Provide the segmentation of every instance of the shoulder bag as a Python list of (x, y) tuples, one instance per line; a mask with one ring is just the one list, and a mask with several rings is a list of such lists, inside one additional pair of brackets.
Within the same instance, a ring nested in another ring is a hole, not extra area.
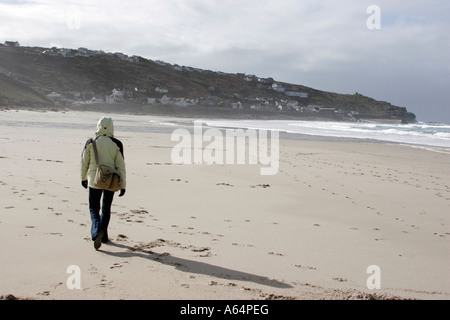
[(94, 180), (94, 186), (97, 188), (111, 191), (115, 192), (121, 190), (121, 178), (120, 173), (116, 169), (106, 165), (99, 164), (98, 153), (95, 138), (92, 142), (94, 151), (97, 168)]

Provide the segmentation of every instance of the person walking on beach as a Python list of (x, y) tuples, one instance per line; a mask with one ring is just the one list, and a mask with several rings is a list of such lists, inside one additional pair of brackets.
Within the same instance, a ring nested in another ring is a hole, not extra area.
[[(120, 173), (121, 179), (121, 188), (119, 197), (122, 197), (126, 191), (126, 172), (125, 168), (123, 144), (118, 139), (114, 138), (114, 129), (112, 118), (103, 117), (98, 121), (97, 128), (95, 133), (96, 137), (88, 139), (83, 150), (81, 160), (81, 183), (84, 188), (89, 190), (89, 210), (92, 223), (91, 230), (91, 237), (94, 242), (94, 247), (97, 251), (103, 243), (108, 243), (108, 228), (111, 212), (111, 207), (114, 195), (114, 191), (99, 189), (94, 186), (94, 182), (97, 166), (93, 146), (94, 138), (97, 148), (99, 161), (101, 164), (108, 165), (115, 168)], [(101, 197), (102, 202), (100, 207)]]

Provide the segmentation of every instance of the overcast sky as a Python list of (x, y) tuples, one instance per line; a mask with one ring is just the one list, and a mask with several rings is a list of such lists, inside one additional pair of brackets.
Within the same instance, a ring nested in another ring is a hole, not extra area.
[(80, 1), (58, 0), (28, 0), (10, 1), (0, 0), (0, 41), (17, 40), (22, 45), (34, 46), (99, 49), (108, 52), (121, 52), (176, 64), (232, 73), (245, 73), (303, 85), (322, 90), (348, 94), (359, 93), (403, 107), (416, 114), (420, 121), (450, 122), (450, 1), (446, 0), (199, 0), (84, 0)]

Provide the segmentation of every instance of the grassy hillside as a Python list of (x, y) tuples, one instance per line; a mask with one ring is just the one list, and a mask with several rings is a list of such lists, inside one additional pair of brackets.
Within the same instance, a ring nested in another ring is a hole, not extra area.
[(0, 105), (38, 105), (48, 105), (52, 103), (51, 101), (41, 94), (30, 87), (14, 79), (3, 74), (0, 74)]
[[(294, 102), (296, 111), (317, 106), (321, 108), (334, 108), (339, 111), (341, 118), (350, 114), (354, 117), (398, 119), (405, 122), (414, 121), (415, 117), (404, 108), (393, 106), (389, 103), (375, 100), (358, 94), (348, 95), (322, 91), (299, 85), (277, 82), (287, 90), (308, 93), (308, 98), (288, 97), (285, 93), (272, 90), (273, 79), (263, 79), (243, 74), (228, 74), (167, 64), (138, 57), (129, 57), (119, 54), (89, 51), (88, 56), (79, 56), (81, 51), (30, 47), (15, 48), (0, 46), (0, 105), (25, 106), (37, 106), (54, 105), (47, 95), (54, 91), (70, 97), (75, 92), (84, 96), (94, 96), (103, 98), (111, 93), (113, 89), (119, 89), (133, 93), (134, 102), (141, 103), (147, 98), (161, 98), (165, 93), (156, 92), (155, 88), (165, 88), (171, 98), (187, 98), (196, 99), (202, 103), (213, 97), (215, 105), (208, 103), (209, 108), (229, 107), (234, 103), (242, 103), (242, 108), (250, 108), (267, 112), (273, 111), (274, 117), (280, 114), (292, 111), (292, 107), (286, 107), (287, 103)], [(295, 115), (302, 116), (306, 114), (297, 112)]]

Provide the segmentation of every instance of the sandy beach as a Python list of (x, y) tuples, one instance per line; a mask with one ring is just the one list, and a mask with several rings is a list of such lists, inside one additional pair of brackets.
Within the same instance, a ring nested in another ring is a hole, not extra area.
[[(361, 142), (285, 139), (280, 140), (279, 174), (268, 176), (260, 175), (260, 165), (180, 165), (172, 162), (171, 153), (176, 143), (172, 141), (170, 132), (189, 123), (187, 119), (118, 115), (110, 115), (115, 121), (116, 137), (124, 143), (127, 172), (127, 194), (122, 198), (114, 198), (109, 234), (112, 241), (96, 251), (90, 238), (90, 221), (87, 192), (80, 184), (80, 157), (85, 141), (94, 135), (96, 123), (103, 114), (75, 112), (36, 112), (8, 110), (0, 112), (0, 295), (34, 299), (188, 299), (198, 300), (233, 299), (390, 299), (450, 299), (450, 154), (394, 144)], [(369, 266), (379, 266), (380, 289), (368, 289), (367, 282), (372, 274), (367, 272)], [(79, 272), (80, 288), (71, 288), (70, 283), (74, 265)]]

